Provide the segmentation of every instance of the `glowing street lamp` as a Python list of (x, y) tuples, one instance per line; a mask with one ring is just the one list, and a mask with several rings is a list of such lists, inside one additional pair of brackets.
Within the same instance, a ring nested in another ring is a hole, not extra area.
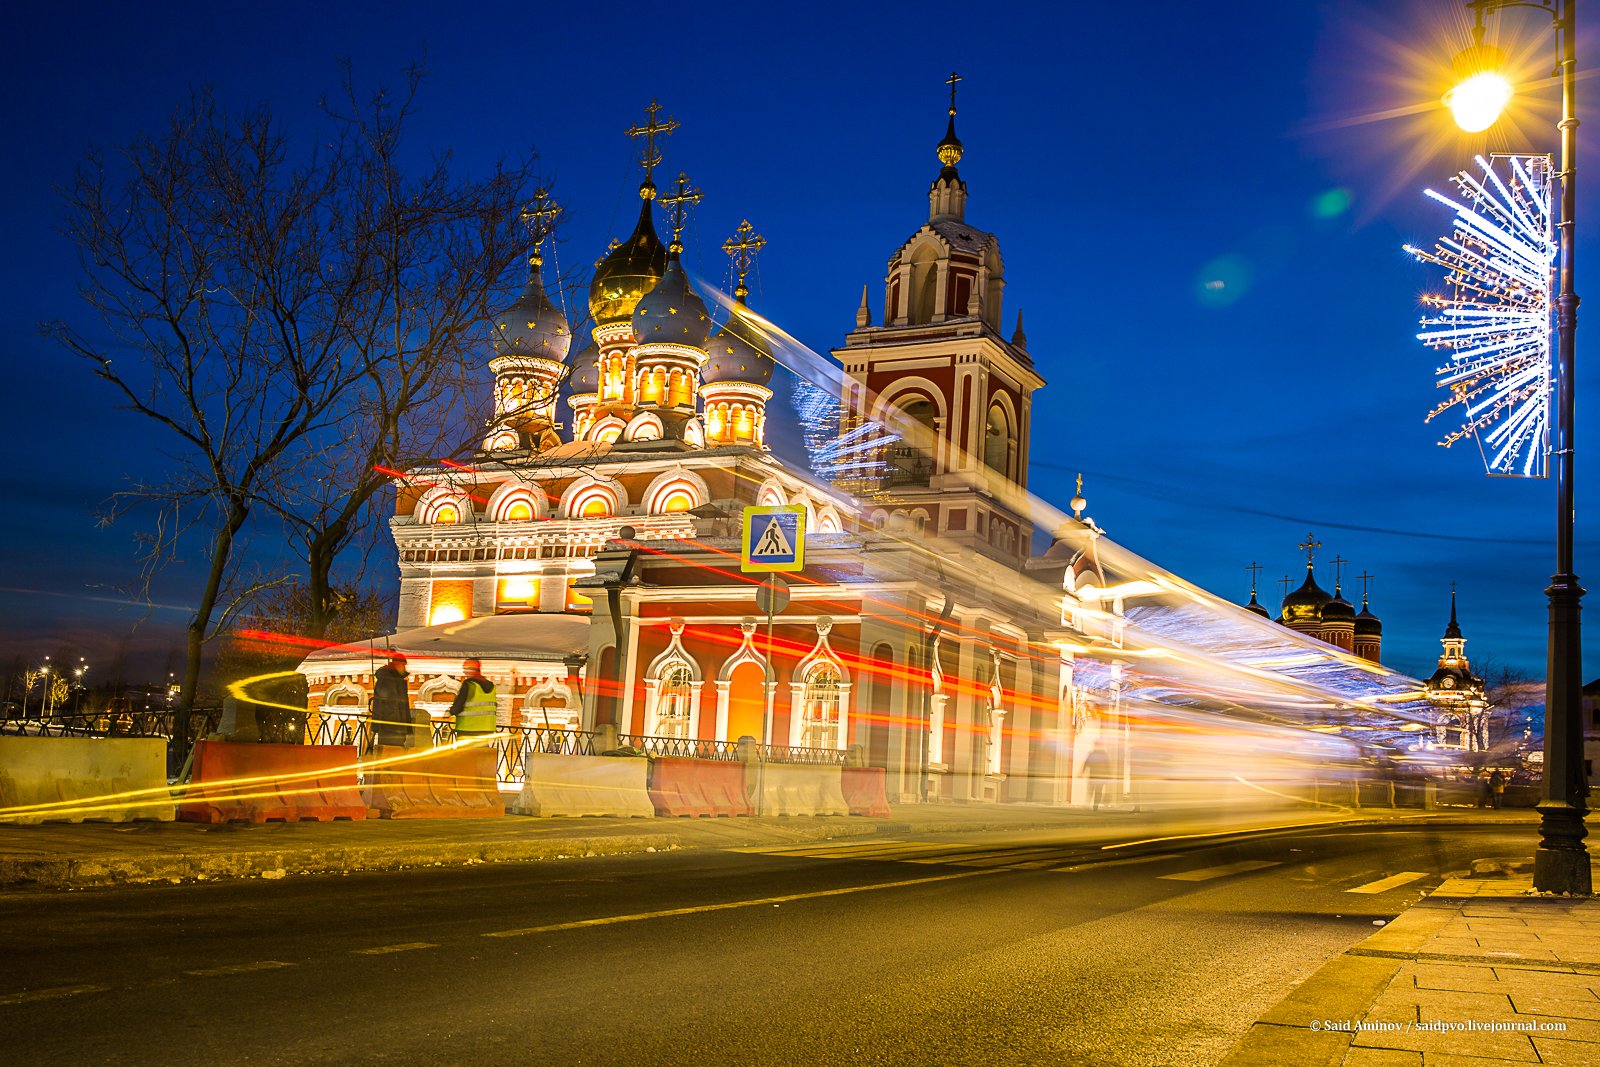
[(1541, 842), (1535, 856), (1534, 885), (1540, 891), (1591, 895), (1590, 857), (1583, 843), (1588, 790), (1583, 761), (1579, 601), (1583, 592), (1573, 571), (1574, 501), (1574, 389), (1575, 335), (1578, 301), (1574, 290), (1576, 105), (1575, 0), (1466, 0), (1474, 16), (1474, 46), (1456, 60), (1464, 79), (1443, 98), (1460, 127), (1470, 133), (1485, 130), (1497, 119), (1512, 97), (1512, 83), (1497, 71), (1505, 59), (1483, 44), (1483, 15), (1510, 7), (1537, 7), (1552, 17), (1562, 92), (1559, 169), (1555, 177), (1560, 186), (1556, 261), (1560, 291), (1556, 298), (1555, 393), (1553, 432), (1549, 447), (1557, 490), (1557, 567), (1547, 591), (1549, 605), (1543, 798), (1539, 802)]

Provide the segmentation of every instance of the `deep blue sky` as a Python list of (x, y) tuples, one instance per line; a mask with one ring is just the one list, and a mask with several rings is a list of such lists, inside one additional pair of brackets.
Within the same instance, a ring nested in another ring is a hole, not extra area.
[[(1006, 263), (1008, 321), (1023, 308), (1031, 350), (1049, 386), (1036, 397), (1032, 490), (1061, 504), (1081, 468), (1091, 513), (1118, 541), (1217, 592), (1243, 600), (1252, 558), (1263, 563), (1262, 600), (1276, 609), (1279, 576), (1304, 574), (1296, 543), (1314, 529), (1326, 548), (1376, 575), (1372, 606), (1385, 622), (1385, 661), (1412, 674), (1431, 671), (1455, 579), (1469, 651), (1543, 675), (1544, 587), (1553, 566), (1553, 485), (1484, 478), (1475, 452), (1435, 447), (1433, 355), (1414, 342), (1418, 295), (1436, 280), (1400, 252), (1401, 242), (1430, 243), (1448, 221), (1419, 194), (1470, 161), (1471, 144), (1434, 134), (1443, 115), (1374, 118), (1424, 101), (1435, 89), (1413, 73), (1465, 42), (1459, 3), (1198, 3), (1155, 0), (1132, 19), (1125, 5), (817, 4), (788, 9), (761, 5), (117, 4), (8, 3), (0, 15), (7, 166), (0, 171), (6, 270), (0, 298), (3, 415), (12, 447), (5, 470), (0, 623), (8, 647), (36, 656), (73, 642), (107, 663), (121, 650), (164, 649), (184, 615), (169, 606), (150, 615), (116, 604), (133, 570), (130, 528), (97, 529), (92, 512), (116, 488), (159, 462), (150, 428), (117, 411), (87, 370), (37, 335), (37, 321), (79, 314), (70, 249), (55, 232), (55, 193), (90, 142), (113, 146), (159, 126), (190, 87), (211, 84), (229, 104), (266, 99), (289, 125), (307, 131), (346, 54), (363, 80), (397, 82), (404, 63), (425, 53), (431, 76), (413, 132), (416, 145), (451, 149), (468, 168), (525, 145), (537, 146), (569, 211), (561, 263), (592, 262), (635, 213), (633, 147), (621, 134), (654, 95), (684, 126), (669, 142), (668, 174), (687, 168), (707, 195), (689, 237), (689, 264), (721, 278), (720, 239), (747, 216), (768, 239), (751, 303), (818, 351), (841, 343), (866, 282), (881, 316), (884, 261), (924, 219), (949, 70), (959, 69), (969, 222), (999, 234)], [(1599, 210), (1592, 161), (1580, 186), (1579, 266), (1586, 265)], [(1578, 572), (1600, 584), (1593, 532), (1580, 525)], [(1507, 29), (1545, 49), (1537, 15), (1510, 15)], [(1579, 516), (1595, 498), (1593, 466), (1579, 450)], [(1580, 343), (1580, 420), (1597, 379)], [(189, 594), (174, 574), (161, 598), (181, 609)], [(1585, 678), (1592, 676), (1598, 617), (1591, 613)], [(1598, 161), (1589, 123), (1579, 159)]]

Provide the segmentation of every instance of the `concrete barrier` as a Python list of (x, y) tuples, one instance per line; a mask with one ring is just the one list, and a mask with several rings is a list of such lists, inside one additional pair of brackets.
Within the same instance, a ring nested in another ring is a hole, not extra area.
[(656, 814), (664, 816), (749, 816), (753, 811), (745, 785), (745, 764), (735, 761), (704, 760), (676, 757), (662, 757), (651, 761), (650, 796)]
[(166, 779), (166, 741), (157, 738), (46, 737), (0, 735), (0, 822), (30, 824), (53, 822), (173, 820), (175, 810)]
[(890, 815), (885, 790), (886, 772), (884, 768), (861, 767), (844, 767), (841, 776), (841, 791), (851, 815), (877, 817), (886, 817)]
[(364, 793), (370, 813), (388, 819), (431, 818), (491, 818), (505, 815), (505, 807), (497, 786), (497, 752), (492, 746), (419, 750), (379, 745), (374, 751), (376, 765), (367, 769)]
[(525, 773), (523, 789), (511, 806), (511, 813), (535, 816), (629, 816), (652, 817), (655, 813), (648, 788), (649, 760), (643, 757), (562, 755), (530, 752), (525, 755)]
[(234, 822), (364, 820), (368, 809), (358, 784), (356, 746), (273, 744), (241, 744), (217, 741), (196, 742), (191, 780), (178, 807), (179, 820), (211, 823)]
[(849, 815), (850, 810), (842, 791), (842, 768), (836, 765), (776, 764), (769, 763), (761, 766), (758, 796), (758, 812), (763, 815)]

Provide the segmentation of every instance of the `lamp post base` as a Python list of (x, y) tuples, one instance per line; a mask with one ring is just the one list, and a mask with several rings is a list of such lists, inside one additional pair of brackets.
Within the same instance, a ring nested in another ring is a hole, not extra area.
[(1546, 801), (1539, 805), (1541, 842), (1535, 853), (1534, 874), (1534, 887), (1537, 891), (1592, 896), (1591, 858), (1582, 841), (1587, 834), (1583, 810), (1570, 805)]

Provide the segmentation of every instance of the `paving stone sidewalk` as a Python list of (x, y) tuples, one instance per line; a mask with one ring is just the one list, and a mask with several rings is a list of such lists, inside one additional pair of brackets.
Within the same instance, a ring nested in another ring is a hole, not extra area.
[(1224, 1061), (1222, 1067), (1335, 1067), (1485, 1067), (1490, 1064), (1550, 1064), (1572, 1067), (1600, 1066), (1600, 900), (1534, 894), (1529, 873), (1451, 879), (1380, 931), (1322, 968), (1258, 1021)]

